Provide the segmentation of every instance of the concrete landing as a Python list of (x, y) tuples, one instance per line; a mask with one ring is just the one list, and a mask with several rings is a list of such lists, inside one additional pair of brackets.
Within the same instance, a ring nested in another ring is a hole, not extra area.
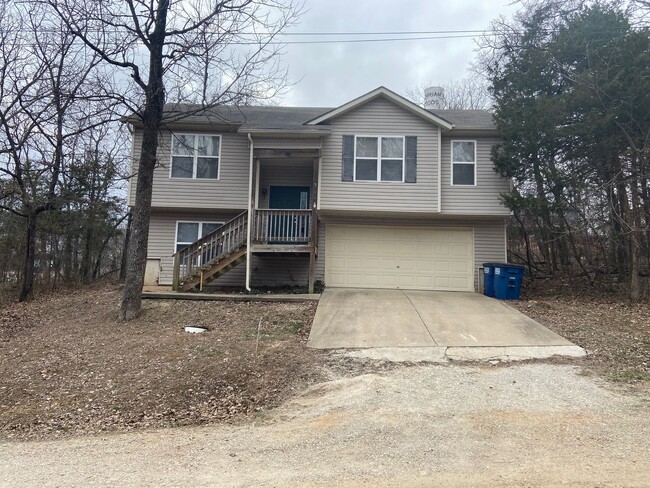
[[(570, 355), (585, 355), (582, 349), (503, 302), (474, 293), (354, 289), (336, 289), (328, 288), (321, 296), (307, 346), (320, 349), (361, 348), (443, 348), (445, 357), (450, 359), (473, 356), (486, 358), (522, 356), (526, 358), (543, 357), (547, 353), (559, 354), (566, 351)], [(433, 356), (441, 354), (432, 350), (427, 353)], [(522, 353), (523, 349), (515, 348), (528, 348), (528, 352)], [(543, 351), (535, 348), (548, 348), (553, 348)]]
[(203, 301), (235, 301), (250, 302), (254, 301), (259, 302), (301, 302), (318, 301), (320, 298), (320, 294), (241, 294), (211, 293), (205, 292), (201, 293), (164, 291), (144, 291), (141, 296), (144, 299), (186, 300)]

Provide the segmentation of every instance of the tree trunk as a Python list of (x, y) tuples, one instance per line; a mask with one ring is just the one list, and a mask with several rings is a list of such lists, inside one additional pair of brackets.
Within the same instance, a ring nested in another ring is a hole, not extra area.
[(93, 234), (93, 223), (92, 214), (90, 219), (89, 217), (84, 239), (84, 248), (81, 261), (80, 268), (80, 276), (82, 283), (88, 283), (90, 280), (91, 254), (92, 244), (91, 246), (94, 237)]
[(62, 265), (63, 269), (63, 281), (67, 283), (71, 281), (73, 265), (73, 248), (71, 240), (72, 238), (69, 234), (65, 239), (64, 249), (63, 250), (63, 261)]
[(529, 237), (524, 224), (519, 215), (519, 211), (514, 211), (513, 214), (520, 226), (525, 245), (526, 260), (530, 278), (532, 279), (534, 278), (532, 258), (531, 254), (530, 243)]
[(120, 270), (119, 277), (119, 282), (124, 282), (126, 277), (126, 272), (128, 260), (127, 258), (128, 254), (129, 244), (131, 232), (132, 215), (129, 212), (127, 219), (127, 226), (125, 234), (123, 249), (122, 253)]
[(130, 215), (127, 214), (116, 222), (111, 230), (104, 239), (98, 251), (98, 253), (93, 270), (92, 276), (92, 280), (95, 281), (100, 275), (101, 267), (105, 250), (120, 224)]
[(153, 175), (157, 159), (158, 135), (162, 122), (165, 97), (163, 82), (163, 50), (165, 42), (166, 23), (169, 0), (160, 0), (157, 9), (154, 30), (150, 36), (149, 55), (149, 71), (148, 82), (145, 93), (145, 106), (142, 116), (143, 126), (143, 136), (142, 149), (138, 167), (138, 174), (134, 207), (131, 212), (133, 216), (131, 238), (129, 243), (127, 267), (122, 302), (118, 320), (127, 321), (136, 317), (141, 307), (141, 295), (145, 276), (152, 193)]
[(27, 218), (27, 224), (25, 234), (25, 254), (22, 272), (22, 285), (19, 297), (19, 301), (25, 301), (32, 297), (34, 280), (34, 267), (36, 240), (36, 227), (37, 215), (30, 212)]
[(640, 250), (641, 252), (640, 237), (641, 221), (640, 217), (641, 211), (641, 206), (639, 198), (638, 182), (634, 177), (630, 183), (631, 193), (630, 244), (630, 299), (637, 302), (640, 298), (640, 285), (639, 281), (640, 265)]
[(131, 235), (127, 255), (127, 264), (121, 309), (118, 319), (126, 322), (136, 317), (141, 307), (141, 296), (144, 280), (149, 231), (153, 176), (156, 160), (158, 130), (150, 126), (145, 126), (143, 137), (142, 152), (138, 169), (138, 174), (134, 207), (131, 211), (132, 215), (132, 222)]

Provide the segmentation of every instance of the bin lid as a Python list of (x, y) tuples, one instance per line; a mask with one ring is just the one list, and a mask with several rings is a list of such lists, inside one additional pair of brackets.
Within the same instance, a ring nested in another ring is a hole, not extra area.
[(505, 267), (520, 269), (525, 269), (525, 266), (520, 264), (508, 263), (490, 263), (490, 265), (497, 267), (502, 267), (507, 268)]

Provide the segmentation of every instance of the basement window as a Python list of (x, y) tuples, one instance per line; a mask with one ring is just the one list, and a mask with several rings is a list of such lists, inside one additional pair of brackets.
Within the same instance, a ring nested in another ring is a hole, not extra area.
[(198, 240), (200, 238), (217, 229), (224, 224), (221, 222), (182, 222), (178, 221), (176, 229), (175, 252), (177, 252)]

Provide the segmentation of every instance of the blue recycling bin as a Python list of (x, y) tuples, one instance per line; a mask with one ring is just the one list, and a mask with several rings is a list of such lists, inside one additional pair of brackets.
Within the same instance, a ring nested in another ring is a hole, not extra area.
[(483, 283), (483, 292), (485, 296), (491, 297), (495, 297), (494, 279), (494, 275), (495, 263), (483, 263), (483, 273), (484, 278)]
[(524, 273), (524, 266), (520, 265), (505, 263), (499, 263), (494, 265), (494, 284), (495, 298), (503, 300), (519, 300), (521, 289)]

